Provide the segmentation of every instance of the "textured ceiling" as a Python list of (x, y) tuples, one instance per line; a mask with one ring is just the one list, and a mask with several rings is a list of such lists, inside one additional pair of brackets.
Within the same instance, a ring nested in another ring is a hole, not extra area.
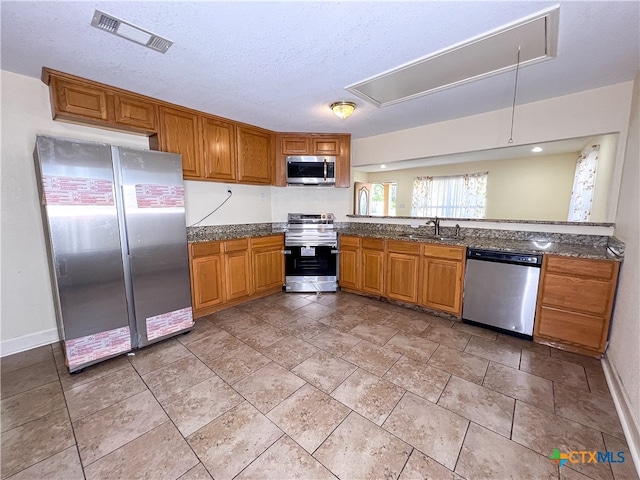
[[(1, 68), (36, 78), (45, 66), (214, 114), (279, 131), (348, 132), (360, 138), (508, 107), (512, 103), (514, 75), (512, 71), (387, 107), (377, 108), (346, 92), (343, 87), (495, 29), (552, 6), (560, 4), (558, 56), (552, 60), (521, 68), (518, 84), (518, 103), (524, 103), (632, 80), (640, 68), (640, 2), (550, 2), (418, 2), (127, 2), (57, 1), (53, 2), (1, 1)], [(163, 55), (89, 26), (96, 8), (174, 41), (174, 45)], [(342, 121), (333, 115), (327, 105), (338, 100), (353, 100), (359, 105), (352, 117)]]

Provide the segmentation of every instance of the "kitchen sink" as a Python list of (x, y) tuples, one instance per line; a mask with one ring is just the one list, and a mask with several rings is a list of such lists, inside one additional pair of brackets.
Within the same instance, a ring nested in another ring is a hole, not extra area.
[(458, 241), (462, 240), (462, 237), (454, 237), (437, 235), (421, 234), (399, 234), (400, 237), (406, 238), (414, 240), (430, 241)]

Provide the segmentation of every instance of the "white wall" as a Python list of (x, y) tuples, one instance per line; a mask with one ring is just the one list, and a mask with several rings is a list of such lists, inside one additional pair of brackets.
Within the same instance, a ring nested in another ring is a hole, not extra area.
[(639, 297), (640, 287), (640, 199), (639, 195), (640, 169), (640, 73), (635, 80), (625, 159), (616, 220), (615, 236), (626, 244), (625, 258), (621, 268), (615, 308), (611, 326), (610, 341), (606, 356), (621, 384), (632, 426), (627, 436), (629, 443), (635, 443), (636, 453), (636, 467), (640, 473), (640, 301)]
[(591, 216), (593, 222), (606, 221), (601, 219), (606, 219), (608, 211), (615, 211), (618, 201), (617, 197), (611, 198), (610, 192), (615, 188), (613, 184), (616, 166), (615, 157), (619, 139), (614, 135), (600, 135), (590, 139), (589, 145), (599, 144), (600, 148), (598, 154), (598, 161)]
[[(199, 221), (218, 207), (221, 207), (197, 226), (271, 222), (271, 190), (276, 187), (232, 184), (227, 184), (215, 182), (185, 181), (186, 213), (186, 222), (188, 227)], [(228, 198), (227, 191), (228, 187), (232, 192), (231, 198), (222, 205), (223, 201)]]
[(337, 221), (343, 222), (347, 220), (346, 215), (350, 213), (350, 199), (353, 194), (353, 187), (347, 188), (315, 187), (301, 187), (294, 186), (290, 187), (272, 187), (271, 198), (272, 203), (271, 208), (271, 216), (273, 222), (287, 222), (287, 213), (292, 212), (317, 213), (334, 213)]
[[(627, 133), (633, 81), (523, 105), (516, 106), (513, 145), (520, 145), (608, 133), (620, 133), (616, 156), (616, 166), (611, 186), (613, 198), (617, 198)], [(464, 152), (498, 148), (508, 146), (511, 108), (486, 113), (367, 138), (352, 140), (352, 167), (376, 164)], [(613, 222), (615, 218), (615, 207), (613, 203), (607, 215), (607, 221)]]

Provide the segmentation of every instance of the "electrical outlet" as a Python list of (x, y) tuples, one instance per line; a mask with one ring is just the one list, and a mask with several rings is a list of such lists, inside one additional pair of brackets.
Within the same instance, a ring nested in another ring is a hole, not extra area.
[(263, 201), (265, 200), (265, 194), (266, 193), (262, 192), (260, 194), (260, 200)]

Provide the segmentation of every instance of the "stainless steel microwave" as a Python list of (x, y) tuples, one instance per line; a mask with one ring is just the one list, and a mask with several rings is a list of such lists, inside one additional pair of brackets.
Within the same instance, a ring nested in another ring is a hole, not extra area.
[(287, 185), (322, 185), (331, 186), (335, 185), (335, 170), (336, 156), (286, 156)]

